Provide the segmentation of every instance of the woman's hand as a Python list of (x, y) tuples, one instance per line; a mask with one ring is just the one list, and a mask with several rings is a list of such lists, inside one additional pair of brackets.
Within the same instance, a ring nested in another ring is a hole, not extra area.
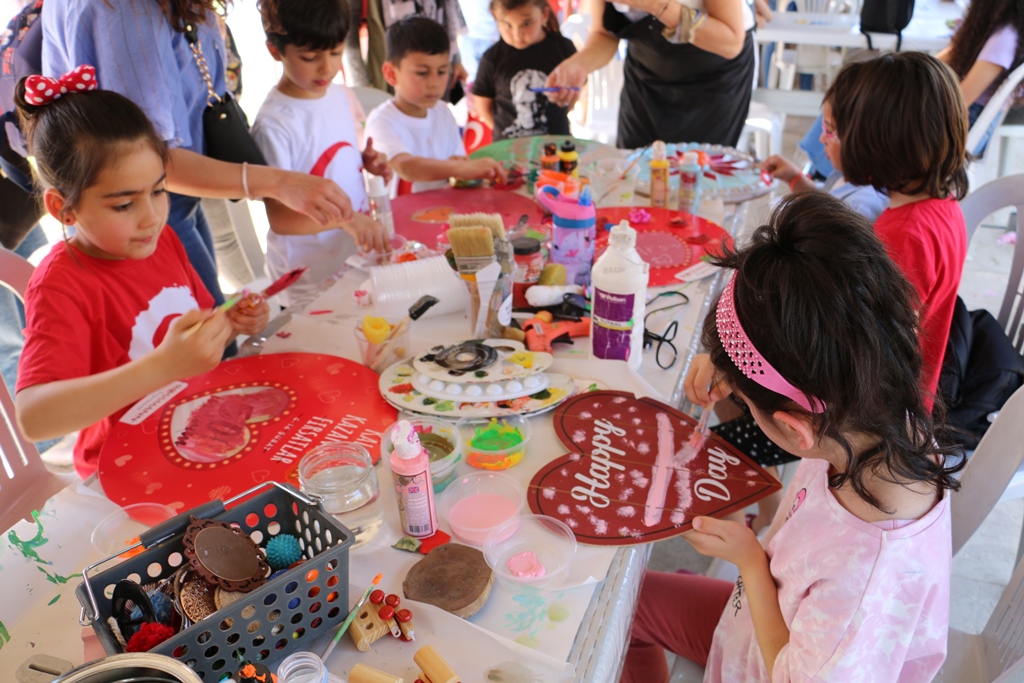
[(788, 183), (801, 174), (800, 170), (797, 166), (787, 159), (778, 155), (772, 155), (762, 162), (760, 169), (762, 173), (768, 173), (774, 178), (781, 180)]
[(753, 531), (744, 524), (738, 522), (723, 520), (703, 516), (693, 519), (693, 530), (682, 535), (699, 553), (734, 563), (743, 572), (764, 562), (765, 552)]
[(220, 362), (228, 342), (235, 334), (233, 327), (224, 312), (216, 308), (211, 310), (201, 311), (197, 309), (185, 313), (172, 321), (164, 338), (154, 352), (160, 355), (161, 360), (160, 365), (169, 381), (188, 378), (214, 369)]
[(246, 295), (226, 313), (235, 333), (250, 336), (258, 333), (264, 329), (269, 320), (270, 309), (266, 301), (256, 295)]
[(549, 75), (545, 82), (545, 87), (552, 88), (559, 88), (558, 91), (546, 93), (547, 97), (558, 106), (571, 108), (579, 98), (581, 90), (586, 84), (588, 76), (588, 72), (584, 65), (574, 55), (561, 62)]
[(367, 139), (365, 148), (362, 153), (362, 161), (364, 169), (370, 174), (380, 176), (384, 178), (385, 183), (389, 183), (393, 176), (393, 172), (387, 162), (388, 160), (386, 154), (377, 150), (373, 149), (373, 139), (371, 137)]
[(715, 381), (716, 370), (708, 354), (698, 354), (692, 361), (684, 383), (684, 390), (688, 400), (695, 405), (707, 406), (724, 398), (731, 393), (731, 389), (721, 380)]
[[(291, 209), (307, 216), (320, 225), (324, 226), (352, 219), (353, 211), (350, 199), (334, 181), (305, 173), (288, 171), (259, 166), (261, 182), (266, 177), (266, 182), (253, 187), (253, 195), (274, 199)], [(256, 177), (255, 168), (250, 167), (250, 174)]]

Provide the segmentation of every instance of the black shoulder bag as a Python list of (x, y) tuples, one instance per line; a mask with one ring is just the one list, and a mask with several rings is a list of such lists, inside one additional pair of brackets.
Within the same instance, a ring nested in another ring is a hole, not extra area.
[(215, 92), (209, 70), (198, 37), (198, 33), (194, 25), (188, 25), (184, 34), (189, 44), (208, 91), (207, 107), (203, 115), (205, 150), (205, 155), (225, 162), (267, 165), (266, 159), (249, 132), (249, 126), (244, 112), (229, 92), (220, 96)]

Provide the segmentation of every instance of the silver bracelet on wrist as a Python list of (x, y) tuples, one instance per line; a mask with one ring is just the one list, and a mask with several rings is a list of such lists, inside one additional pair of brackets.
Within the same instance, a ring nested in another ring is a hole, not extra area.
[(248, 162), (242, 162), (242, 185), (244, 193), (245, 199), (250, 201), (254, 198), (251, 195), (249, 187), (247, 174), (248, 168)]

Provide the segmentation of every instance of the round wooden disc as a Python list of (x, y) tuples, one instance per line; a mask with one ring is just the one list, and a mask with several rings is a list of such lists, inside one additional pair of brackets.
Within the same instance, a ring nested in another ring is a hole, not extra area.
[(474, 548), (454, 543), (448, 543), (437, 547), (410, 569), (403, 583), (403, 591), (406, 598), (434, 605), (463, 618), (468, 618), (477, 612), (485, 604), (494, 581), (494, 575), (484, 559), (482, 552)]
[(196, 559), (215, 577), (231, 581), (241, 581), (251, 577), (259, 570), (259, 559), (252, 542), (227, 528), (218, 526), (212, 526), (199, 531), (195, 538)]

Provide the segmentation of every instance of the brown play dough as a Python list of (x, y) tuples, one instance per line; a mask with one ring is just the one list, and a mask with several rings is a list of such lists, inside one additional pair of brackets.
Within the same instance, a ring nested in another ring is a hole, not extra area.
[(437, 547), (410, 569), (403, 583), (403, 591), (406, 598), (434, 605), (462, 618), (469, 618), (483, 607), (494, 583), (494, 576), (479, 550), (455, 543), (448, 543)]

